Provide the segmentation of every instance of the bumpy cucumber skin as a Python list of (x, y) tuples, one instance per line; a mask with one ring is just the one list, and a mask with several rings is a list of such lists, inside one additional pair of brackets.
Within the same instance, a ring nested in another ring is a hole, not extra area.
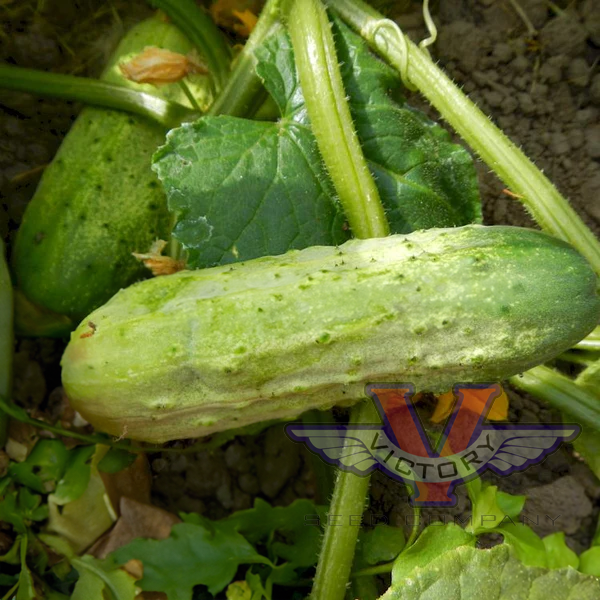
[[(152, 153), (164, 142), (165, 132), (162, 127), (142, 118), (121, 112), (89, 107), (83, 110), (66, 137), (52, 163), (45, 171), (37, 190), (26, 211), (13, 249), (13, 268), (17, 285), (29, 300), (53, 312), (71, 317), (76, 323), (92, 310), (105, 302), (119, 289), (146, 275), (144, 267), (132, 256), (132, 252), (146, 252), (155, 238), (168, 239), (171, 224), (164, 193), (151, 167)], [(148, 45), (160, 46), (185, 53), (190, 51), (191, 45), (174, 26), (154, 16), (132, 29), (118, 47), (102, 79), (189, 104), (182, 91), (176, 84), (159, 88), (127, 82), (120, 73), (118, 64), (143, 50)], [(203, 86), (195, 85), (196, 92)]]
[(91, 314), (73, 334), (63, 358), (63, 384), (74, 407), (97, 428), (116, 435), (157, 442), (203, 435), (264, 420), (295, 417), (306, 410), (354, 402), (363, 397), (365, 383), (387, 381), (412, 382), (418, 390), (443, 391), (460, 382), (495, 382), (543, 362), (573, 345), (595, 327), (600, 315), (596, 276), (584, 258), (566, 243), (538, 231), (508, 227), (472, 226), (452, 229), (436, 229), (372, 240), (351, 240), (339, 248), (316, 247), (234, 265), (181, 273), (142, 282), (118, 293), (108, 304)]

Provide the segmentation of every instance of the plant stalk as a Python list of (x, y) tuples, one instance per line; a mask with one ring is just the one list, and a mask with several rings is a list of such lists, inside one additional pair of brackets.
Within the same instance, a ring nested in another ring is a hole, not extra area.
[(197, 49), (206, 61), (208, 68), (217, 91), (223, 88), (230, 75), (231, 52), (222, 34), (209, 15), (192, 0), (149, 0), (150, 4), (164, 12), (174, 24), (188, 39)]
[[(311, 600), (343, 600), (345, 596), (353, 561), (361, 521), (366, 503), (370, 476), (361, 477), (349, 472), (339, 471), (336, 481), (328, 513), (328, 524), (324, 536), (311, 595)], [(352, 409), (350, 424), (373, 423), (379, 420), (372, 403), (368, 399)], [(344, 443), (355, 444), (358, 437), (365, 444), (369, 443), (369, 429), (359, 433), (353, 433), (353, 441)]]
[(598, 326), (585, 338), (575, 345), (574, 348), (583, 350), (600, 351), (600, 326)]
[[(319, 0), (294, 0), (289, 7), (287, 18), (298, 74), (313, 132), (322, 157), (355, 237), (363, 238), (387, 236), (389, 228), (378, 192), (368, 167), (355, 131), (341, 75), (331, 28), (324, 6)], [(358, 519), (359, 525), (365, 508), (370, 477), (360, 477), (352, 473), (340, 471), (336, 479), (329, 515), (342, 522), (339, 526), (331, 524), (326, 529), (311, 596), (315, 600), (344, 600), (352, 566), (359, 529), (350, 519)], [(350, 421), (355, 424), (378, 422), (378, 416), (371, 401), (359, 403), (352, 411)], [(366, 432), (357, 434), (367, 443)]]
[(432, 60), (426, 52), (421, 50), (403, 34), (396, 24), (379, 13), (361, 0), (327, 0), (328, 5), (333, 9), (356, 31), (391, 65), (399, 71), (404, 81), (414, 85), (482, 159), (502, 180), (522, 203), (541, 227), (556, 236), (569, 242), (586, 257), (596, 272), (600, 275), (600, 243), (560, 193), (542, 172), (527, 158), (525, 154), (502, 133), (450, 79)]
[(178, 103), (167, 101), (154, 95), (90, 78), (46, 72), (4, 64), (0, 66), (0, 88), (8, 89), (74, 101), (78, 101), (91, 105), (130, 112), (146, 117), (168, 128), (176, 127), (183, 121), (199, 116), (196, 112)]
[(576, 422), (595, 431), (600, 431), (600, 403), (596, 397), (578, 385), (572, 380), (545, 366), (538, 366), (519, 375), (511, 377), (509, 381), (516, 387), (532, 394), (575, 419)]
[(256, 25), (239, 55), (235, 59), (232, 71), (226, 85), (210, 107), (208, 114), (213, 116), (220, 115), (226, 115), (250, 118), (261, 106), (268, 96), (259, 77), (256, 73), (256, 62), (255, 51), (280, 25), (279, 21), (281, 0), (267, 0)]
[(298, 74), (313, 132), (327, 169), (335, 187), (354, 236), (359, 238), (382, 237), (389, 234), (389, 228), (376, 186), (369, 170), (354, 127), (339, 67), (331, 28), (324, 6), (317, 0), (295, 0), (291, 5), (288, 18), (289, 26)]

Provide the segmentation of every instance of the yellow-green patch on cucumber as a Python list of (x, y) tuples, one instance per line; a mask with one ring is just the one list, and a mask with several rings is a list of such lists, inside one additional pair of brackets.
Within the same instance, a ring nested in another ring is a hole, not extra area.
[(430, 230), (369, 240), (352, 240), (340, 247), (315, 247), (233, 265), (185, 272), (142, 282), (118, 293), (109, 303), (88, 316), (74, 333), (63, 357), (63, 383), (74, 408), (100, 430), (154, 442), (203, 435), (264, 420), (292, 418), (309, 409), (354, 402), (363, 397), (365, 383), (389, 381), (412, 382), (418, 390), (443, 391), (460, 382), (495, 382), (552, 358), (584, 337), (597, 324), (600, 312), (596, 277), (586, 260), (565, 242), (531, 229), (473, 226)]

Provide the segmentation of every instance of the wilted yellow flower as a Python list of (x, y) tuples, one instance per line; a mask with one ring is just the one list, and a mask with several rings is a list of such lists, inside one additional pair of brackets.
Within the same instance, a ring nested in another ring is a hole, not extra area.
[(133, 253), (134, 257), (142, 262), (151, 271), (154, 276), (159, 276), (172, 274), (185, 269), (185, 261), (176, 260), (168, 256), (163, 256), (162, 253), (168, 243), (163, 240), (156, 240), (152, 245), (148, 253)]
[(219, 25), (235, 32), (239, 35), (244, 37), (248, 37), (254, 28), (258, 19), (255, 13), (260, 4), (255, 0), (215, 0), (209, 9), (211, 15), (214, 21)]
[(177, 82), (192, 73), (207, 73), (206, 68), (196, 56), (181, 54), (157, 47), (146, 47), (143, 52), (139, 54), (132, 59), (119, 65), (123, 74), (128, 80), (140, 83), (147, 83), (155, 85), (160, 85)]

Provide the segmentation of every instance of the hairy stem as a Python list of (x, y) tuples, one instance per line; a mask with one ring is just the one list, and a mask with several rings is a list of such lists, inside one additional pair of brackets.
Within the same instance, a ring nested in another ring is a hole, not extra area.
[(217, 91), (222, 89), (229, 77), (230, 71), (231, 52), (223, 36), (209, 15), (205, 12), (192, 0), (149, 0), (152, 5), (166, 13), (175, 26), (180, 30), (197, 49), (205, 59)]
[(255, 51), (265, 40), (281, 26), (279, 20), (281, 0), (267, 0), (256, 25), (239, 55), (235, 59), (234, 66), (227, 84), (213, 103), (208, 112), (211, 115), (226, 115), (244, 117), (251, 117), (266, 100), (267, 94), (255, 70), (256, 62)]
[(184, 120), (189, 120), (199, 114), (183, 105), (165, 100), (156, 96), (121, 86), (90, 78), (61, 74), (51, 73), (8, 65), (0, 65), (0, 88), (15, 90), (45, 96), (77, 101), (96, 106), (135, 113), (153, 120), (168, 128), (178, 126)]
[[(346, 587), (349, 580), (362, 515), (365, 508), (369, 484), (369, 476), (361, 477), (349, 472), (339, 471), (329, 509), (329, 518), (322, 545), (311, 595), (312, 600), (343, 600), (346, 593)], [(352, 410), (350, 424), (373, 423), (378, 421), (378, 416), (370, 400), (358, 405)], [(362, 432), (353, 432), (353, 441), (347, 440), (346, 444), (356, 444), (357, 437), (365, 444), (369, 443), (369, 429)]]
[(538, 168), (463, 93), (432, 60), (427, 53), (421, 50), (404, 35), (395, 23), (385, 18), (361, 0), (327, 0), (328, 4), (354, 29), (391, 65), (399, 71), (404, 80), (417, 88), (482, 159), (503, 181), (523, 204), (542, 228), (570, 243), (586, 257), (600, 275), (600, 243), (560, 193)]
[(299, 78), (312, 128), (320, 151), (354, 235), (359, 238), (384, 237), (390, 232), (379, 195), (363, 154), (353, 123), (343, 84), (330, 25), (324, 7), (319, 0), (294, 0), (289, 11), (289, 27)]
[[(313, 132), (322, 157), (355, 237), (364, 238), (385, 236), (390, 232), (376, 186), (370, 173), (355, 131), (340, 71), (330, 24), (325, 9), (320, 0), (293, 0), (287, 13), (288, 28), (292, 42), (297, 70)], [(311, 597), (316, 600), (341, 600), (345, 597), (356, 546), (359, 528), (351, 519), (361, 519), (365, 506), (369, 482), (369, 477), (361, 477), (349, 472), (339, 472), (335, 485), (329, 513), (341, 521), (340, 526), (329, 525), (326, 531), (318, 563)], [(377, 414), (370, 401), (361, 403), (351, 410), (351, 423), (378, 422)], [(366, 431), (356, 436), (368, 436)]]

